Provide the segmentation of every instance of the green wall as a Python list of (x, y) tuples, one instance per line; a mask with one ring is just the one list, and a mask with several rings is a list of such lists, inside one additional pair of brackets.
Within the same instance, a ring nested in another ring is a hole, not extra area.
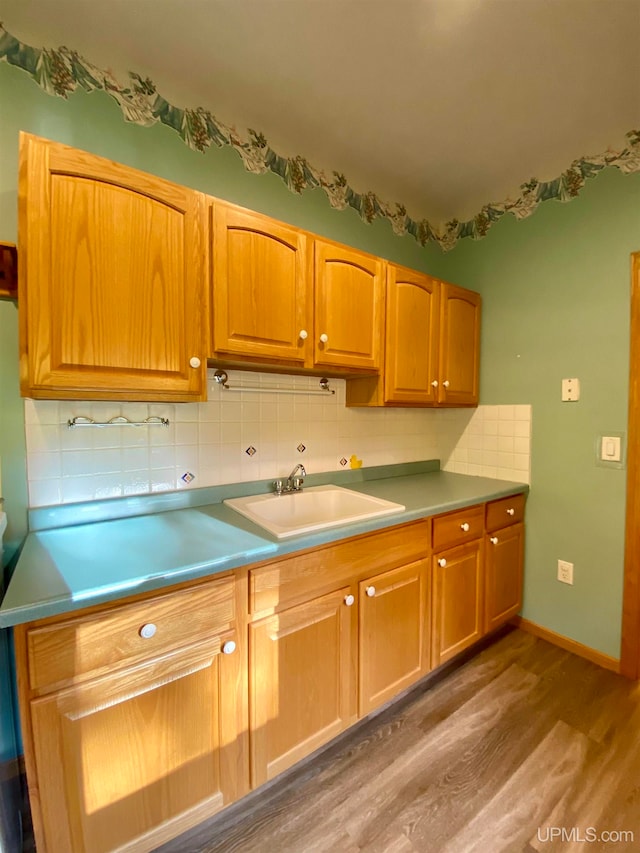
[[(506, 216), (481, 242), (463, 241), (447, 256), (432, 244), (423, 249), (411, 238), (394, 236), (388, 221), (365, 224), (353, 210), (334, 211), (320, 189), (294, 196), (275, 175), (254, 176), (246, 172), (238, 155), (229, 148), (208, 150), (204, 155), (187, 149), (175, 133), (162, 125), (145, 128), (125, 123), (118, 107), (106, 94), (78, 92), (66, 100), (45, 95), (25, 73), (0, 62), (0, 239), (14, 239), (16, 230), (17, 138), (20, 129), (74, 145), (219, 196), (417, 269), (422, 269), (480, 291), (484, 298), (481, 393), (483, 403), (532, 403), (533, 411), (532, 489), (528, 509), (527, 565), (524, 616), (617, 658), (619, 651), (623, 549), (625, 470), (600, 468), (595, 462), (595, 439), (599, 433), (626, 430), (628, 366), (629, 252), (640, 248), (640, 175), (624, 176), (612, 169), (589, 183), (579, 198), (566, 205), (549, 201), (523, 223)], [(17, 394), (16, 312), (13, 304), (0, 304), (0, 395), (2, 426), (0, 447), (14, 543), (24, 534), (26, 497), (22, 410)], [(582, 400), (577, 404), (560, 403), (560, 379), (575, 376), (582, 381)], [(575, 562), (575, 585), (562, 587), (555, 579), (557, 558)], [(6, 454), (11, 455), (10, 471), (6, 474)]]
[[(447, 258), (447, 273), (454, 282), (481, 291), (483, 299), (481, 402), (487, 404), (532, 403), (532, 479), (527, 511), (527, 530), (524, 617), (614, 657), (619, 657), (622, 597), (626, 469), (596, 465), (596, 436), (627, 430), (630, 281), (630, 252), (640, 250), (640, 174), (627, 176), (610, 169), (589, 182), (579, 197), (567, 204), (551, 201), (541, 205), (533, 216), (521, 222), (504, 217), (482, 241), (462, 241)], [(561, 403), (561, 378), (579, 377), (582, 395), (579, 402)], [(558, 558), (575, 563), (574, 586), (563, 585), (556, 580)]]

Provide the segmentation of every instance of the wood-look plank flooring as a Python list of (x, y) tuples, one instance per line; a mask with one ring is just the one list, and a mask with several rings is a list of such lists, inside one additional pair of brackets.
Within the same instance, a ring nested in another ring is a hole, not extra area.
[(165, 853), (413, 853), (555, 853), (640, 851), (640, 686), (519, 630), (512, 631), (437, 683), (421, 687), (342, 737), (339, 742), (201, 826), (159, 849)]

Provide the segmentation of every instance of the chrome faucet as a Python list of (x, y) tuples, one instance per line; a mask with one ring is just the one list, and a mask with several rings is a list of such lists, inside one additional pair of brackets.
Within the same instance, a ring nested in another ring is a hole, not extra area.
[(285, 486), (282, 480), (277, 480), (274, 482), (274, 486), (276, 494), (280, 494), (301, 491), (306, 473), (306, 471), (303, 464), (297, 464), (287, 478)]
[[(292, 471), (287, 479), (287, 491), (297, 491), (301, 490), (306, 472), (304, 465), (301, 464), (297, 464)], [(301, 476), (296, 476), (299, 472)]]

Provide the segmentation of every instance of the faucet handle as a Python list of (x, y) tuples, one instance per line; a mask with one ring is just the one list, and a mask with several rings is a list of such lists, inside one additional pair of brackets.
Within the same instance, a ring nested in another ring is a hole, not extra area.
[(304, 482), (304, 478), (302, 477), (295, 477), (294, 479), (293, 477), (292, 487), (294, 491), (298, 491), (302, 489), (302, 486)]
[(275, 493), (279, 495), (282, 494), (283, 490), (283, 482), (280, 478), (273, 483)]

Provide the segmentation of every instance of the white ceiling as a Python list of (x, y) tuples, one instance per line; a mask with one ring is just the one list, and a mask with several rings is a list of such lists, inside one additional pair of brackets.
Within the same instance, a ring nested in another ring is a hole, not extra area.
[(263, 131), (271, 147), (281, 155), (302, 155), (318, 169), (342, 171), (356, 191), (375, 191), (385, 202), (402, 202), (412, 216), (440, 223), (452, 218), (469, 219), (486, 203), (517, 196), (519, 185), (533, 176), (544, 181), (558, 177), (576, 158), (626, 146), (625, 132), (640, 127), (640, 0), (100, 0), (0, 0), (0, 18), (8, 31), (31, 47), (69, 47), (126, 83), (128, 70), (152, 79), (165, 99), (181, 107), (206, 107), (224, 124)]

